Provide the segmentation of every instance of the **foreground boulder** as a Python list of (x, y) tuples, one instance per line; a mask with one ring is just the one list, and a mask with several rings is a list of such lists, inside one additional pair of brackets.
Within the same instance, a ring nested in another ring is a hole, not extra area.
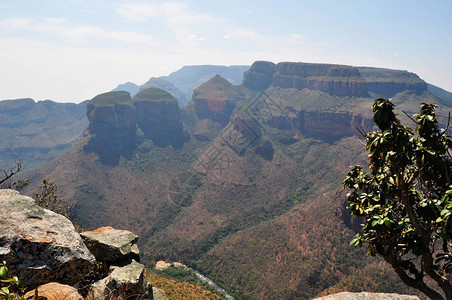
[(139, 261), (139, 251), (137, 246), (138, 236), (129, 231), (123, 230), (118, 230), (111, 227), (104, 227), (91, 231), (86, 231), (80, 234), (85, 244), (98, 261), (112, 262), (125, 260), (130, 258)]
[(24, 285), (29, 288), (35, 288), (42, 284), (50, 282), (57, 282), (72, 285), (78, 282), (87, 274), (94, 263), (95, 259), (83, 242), (70, 220), (61, 215), (38, 206), (32, 198), (24, 196), (13, 190), (0, 190), (0, 260), (6, 261), (10, 272), (19, 277)]
[(144, 280), (144, 266), (132, 259), (131, 263), (120, 265), (112, 265), (110, 268), (110, 275), (98, 281), (92, 285), (89, 297), (96, 299), (104, 299), (106, 300), (114, 298), (126, 297), (128, 299), (153, 299), (152, 285)]
[[(37, 291), (38, 299), (43, 300), (83, 300), (83, 297), (78, 293), (77, 289), (71, 286), (53, 282), (38, 286)], [(36, 290), (32, 290), (24, 295), (24, 300), (35, 300)]]
[(345, 292), (335, 294), (317, 298), (312, 300), (419, 300), (418, 296), (410, 295), (403, 295), (392, 293), (379, 293), (361, 292), (359, 293)]

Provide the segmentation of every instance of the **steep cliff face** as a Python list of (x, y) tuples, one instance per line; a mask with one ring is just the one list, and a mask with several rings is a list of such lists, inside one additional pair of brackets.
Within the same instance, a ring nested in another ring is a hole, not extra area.
[(427, 91), (427, 83), (420, 79), (417, 74), (411, 73), (406, 71), (385, 69), (381, 68), (360, 67), (357, 68), (365, 80), (368, 91), (387, 98), (393, 97), (396, 94), (407, 90), (419, 95), (426, 91)]
[(373, 121), (369, 118), (365, 118), (360, 115), (356, 115), (349, 112), (337, 112), (315, 111), (306, 111), (302, 110), (298, 112), (294, 122), (295, 127), (305, 134), (321, 137), (325, 140), (335, 140), (345, 136), (352, 136), (358, 134), (357, 128), (362, 128), (369, 131), (373, 126)]
[(286, 62), (275, 64), (270, 62), (258, 61), (253, 64), (249, 71), (244, 74), (243, 85), (254, 90), (263, 90), (267, 88), (271, 85), (275, 87), (286, 88), (294, 88), (300, 90), (305, 88), (309, 89), (322, 91), (332, 95), (345, 96), (352, 96), (363, 97), (368, 96), (366, 83), (356, 68), (350, 66), (323, 64), (298, 63)]
[(194, 103), (195, 111), (199, 119), (209, 119), (225, 126), (229, 121), (231, 115), (235, 107), (235, 103), (238, 97), (235, 87), (225, 79), (218, 75), (215, 76), (194, 90), (192, 99)]
[(120, 91), (100, 94), (87, 103), (87, 114), (89, 121), (88, 131), (92, 136), (84, 150), (93, 151), (98, 154), (101, 161), (108, 164), (117, 164), (120, 155), (126, 155), (130, 153), (134, 150), (136, 142), (136, 115), (132, 100), (128, 92)]
[(140, 129), (143, 131), (145, 138), (151, 139), (156, 145), (161, 146), (172, 145), (176, 147), (180, 147), (184, 144), (183, 127), (181, 117), (181, 113), (176, 99), (170, 93), (158, 88), (149, 88), (137, 94), (134, 98), (134, 104), (136, 108), (137, 119), (137, 123)]
[(252, 64), (250, 69), (244, 73), (243, 81), (243, 85), (253, 90), (264, 90), (268, 88), (272, 83), (276, 65), (274, 63), (265, 61), (257, 61)]
[(299, 90), (305, 89), (318, 90), (333, 95), (351, 97), (369, 97), (369, 92), (373, 93), (379, 96), (390, 98), (400, 92), (409, 91), (419, 95), (427, 90), (427, 84), (415, 74), (406, 71), (377, 68), (363, 67), (356, 67), (341, 65), (306, 63), (283, 62), (276, 64), (264, 61), (256, 61), (244, 75), (243, 85), (254, 90), (264, 90), (271, 86), (282, 88), (293, 88)]

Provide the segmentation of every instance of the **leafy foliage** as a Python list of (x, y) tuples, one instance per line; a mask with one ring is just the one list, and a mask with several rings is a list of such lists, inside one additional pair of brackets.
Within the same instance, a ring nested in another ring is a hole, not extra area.
[[(351, 214), (361, 217), (364, 223), (361, 232), (350, 244), (361, 247), (366, 242), (369, 255), (380, 255), (390, 264), (404, 282), (409, 286), (418, 289), (432, 299), (443, 299), (443, 295), (437, 292), (438, 287), (443, 291), (447, 299), (452, 299), (452, 287), (447, 277), (451, 274), (452, 258), (451, 246), (452, 230), (452, 188), (450, 179), (452, 164), (451, 150), (452, 142), (444, 129), (439, 129), (435, 113), (435, 105), (422, 103), (419, 112), (413, 119), (416, 123), (415, 131), (408, 127), (402, 126), (394, 113), (394, 105), (390, 100), (379, 98), (373, 103), (374, 121), (380, 130), (363, 134), (367, 140), (366, 149), (369, 153), (370, 172), (365, 172), (362, 166), (353, 166), (344, 180), (344, 187), (352, 189), (347, 196)], [(431, 278), (438, 286), (430, 285), (427, 277)]]
[(5, 261), (0, 263), (0, 299), (6, 299), (4, 300), (15, 299), (23, 299), (23, 293), (24, 291), (21, 283), (17, 277), (10, 274)]

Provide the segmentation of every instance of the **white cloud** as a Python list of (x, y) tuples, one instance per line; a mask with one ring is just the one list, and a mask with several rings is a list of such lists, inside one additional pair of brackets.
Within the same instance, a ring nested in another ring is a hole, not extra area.
[(130, 21), (138, 22), (142, 22), (146, 21), (150, 17), (158, 17), (160, 9), (159, 10), (159, 5), (151, 3), (130, 3), (126, 4), (121, 4), (116, 7), (115, 11), (121, 16), (126, 19)]
[(0, 20), (0, 25), (3, 30), (18, 30), (29, 31), (30, 33), (37, 32), (53, 33), (55, 36), (66, 39), (73, 44), (84, 44), (89, 38), (116, 40), (122, 42), (147, 45), (152, 45), (154, 40), (151, 35), (130, 31), (113, 31), (104, 29), (98, 26), (91, 26), (81, 25), (72, 26), (66, 25), (66, 22), (64, 18), (46, 18), (39, 20), (8, 18), (10, 19)]

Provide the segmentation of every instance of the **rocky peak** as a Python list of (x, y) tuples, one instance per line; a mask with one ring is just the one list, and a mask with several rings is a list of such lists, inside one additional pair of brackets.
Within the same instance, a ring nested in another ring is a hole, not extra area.
[(183, 131), (183, 127), (181, 117), (181, 113), (177, 101), (170, 93), (158, 88), (150, 88), (140, 92), (133, 98), (136, 109), (137, 117), (137, 123), (143, 132), (145, 137), (151, 139), (156, 145), (161, 146), (172, 145), (176, 147), (180, 147), (184, 144)]
[(244, 86), (253, 90), (264, 90), (268, 88), (272, 83), (273, 79), (273, 75), (275, 72), (275, 64), (271, 62), (265, 61), (257, 61), (252, 64), (250, 69), (244, 73), (243, 84)]
[(192, 99), (194, 103), (195, 111), (199, 119), (209, 119), (224, 125), (228, 123), (231, 115), (235, 107), (235, 102), (238, 97), (236, 89), (231, 83), (219, 75), (216, 75), (194, 90)]
[(85, 149), (97, 153), (101, 162), (114, 165), (118, 163), (120, 155), (126, 155), (132, 152), (136, 143), (136, 115), (135, 108), (129, 93), (124, 91), (116, 91), (98, 95), (88, 102), (87, 107), (87, 114), (89, 122), (88, 132), (92, 135)]

